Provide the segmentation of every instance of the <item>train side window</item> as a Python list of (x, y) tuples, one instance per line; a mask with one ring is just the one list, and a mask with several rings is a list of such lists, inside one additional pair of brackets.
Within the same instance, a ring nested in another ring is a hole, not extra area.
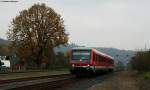
[(101, 56), (101, 61), (104, 62), (104, 57)]
[(93, 61), (95, 61), (95, 53), (93, 53)]
[(95, 54), (93, 52), (93, 61), (95, 61)]
[(110, 64), (112, 64), (112, 61), (110, 61)]
[(98, 54), (96, 54), (96, 61), (100, 60), (98, 58)]
[(110, 64), (113, 64), (113, 60), (110, 60)]
[(97, 54), (95, 54), (95, 61), (97, 61)]
[(98, 54), (98, 56), (98, 62), (100, 59)]
[(99, 54), (99, 61), (101, 61), (101, 56)]
[(99, 61), (101, 61), (101, 59), (102, 59), (100, 55), (99, 56)]
[(108, 63), (111, 64), (112, 62), (112, 60), (110, 59), (108, 59)]
[(96, 55), (97, 54), (93, 53), (93, 60), (96, 61)]
[(103, 62), (107, 62), (107, 58), (105, 57), (103, 57)]

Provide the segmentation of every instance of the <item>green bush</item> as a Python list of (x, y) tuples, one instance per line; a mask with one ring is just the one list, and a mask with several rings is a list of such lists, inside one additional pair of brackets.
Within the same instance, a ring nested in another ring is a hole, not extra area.
[(150, 79), (150, 72), (145, 72), (144, 75), (145, 80), (146, 79)]

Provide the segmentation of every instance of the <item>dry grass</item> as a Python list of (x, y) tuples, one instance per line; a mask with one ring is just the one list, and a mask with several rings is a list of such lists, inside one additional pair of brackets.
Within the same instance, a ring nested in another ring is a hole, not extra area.
[(52, 75), (65, 74), (70, 72), (68, 71), (61, 71), (63, 70), (59, 71), (53, 71), (55, 70), (51, 71), (45, 71), (33, 72), (19, 73), (10, 73), (4, 74), (0, 74), (0, 80), (5, 80), (12, 79), (21, 78), (34, 77), (45, 76)]
[(143, 73), (138, 75), (138, 79), (139, 77), (138, 81), (140, 90), (150, 90), (150, 72), (145, 72)]
[(138, 84), (137, 81), (134, 76), (133, 72), (123, 71), (124, 72), (120, 72), (110, 78), (105, 81), (90, 88), (87, 90), (139, 90)]

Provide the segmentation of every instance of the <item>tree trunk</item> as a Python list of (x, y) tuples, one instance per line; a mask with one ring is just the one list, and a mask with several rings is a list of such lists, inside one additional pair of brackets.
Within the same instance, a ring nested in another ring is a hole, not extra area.
[(42, 58), (43, 54), (42, 56), (43, 50), (41, 48), (40, 49), (37, 54), (36, 56), (36, 60), (37, 68), (41, 68), (42, 60), (43, 56)]

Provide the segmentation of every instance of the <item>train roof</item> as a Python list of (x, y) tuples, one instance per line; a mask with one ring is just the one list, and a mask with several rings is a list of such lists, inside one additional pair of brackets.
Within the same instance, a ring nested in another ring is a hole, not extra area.
[(72, 48), (72, 50), (79, 50), (77, 49), (84, 50), (91, 50), (93, 48), (87, 47), (74, 47), (76, 48)]
[(94, 50), (94, 51), (105, 57), (107, 57), (113, 59), (115, 59), (113, 57), (109, 55), (102, 52), (95, 49)]
[(72, 48), (72, 50), (91, 50), (91, 49), (97, 53), (101, 54), (102, 56), (107, 57), (113, 59), (115, 59), (113, 57), (104, 53), (100, 51), (95, 49), (96, 48), (86, 47), (75, 47), (77, 48)]

